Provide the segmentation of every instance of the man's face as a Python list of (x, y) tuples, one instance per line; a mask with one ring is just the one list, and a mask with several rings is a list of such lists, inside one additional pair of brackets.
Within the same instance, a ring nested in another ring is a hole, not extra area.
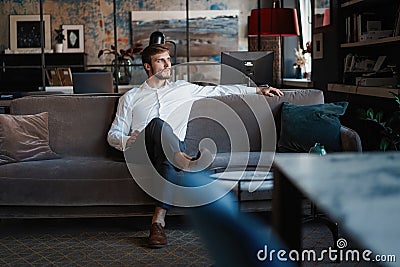
[(171, 76), (171, 59), (169, 53), (170, 52), (165, 52), (152, 56), (151, 59), (151, 65), (149, 71), (149, 77), (153, 76), (154, 74), (157, 78), (162, 79), (169, 79)]

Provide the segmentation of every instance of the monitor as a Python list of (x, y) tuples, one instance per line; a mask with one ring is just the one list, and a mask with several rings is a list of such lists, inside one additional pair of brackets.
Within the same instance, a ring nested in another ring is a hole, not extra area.
[(73, 90), (74, 94), (97, 93), (113, 93), (114, 91), (113, 80), (113, 76), (111, 72), (78, 72), (72, 73), (73, 85)]
[[(273, 84), (273, 71), (274, 51), (223, 51), (221, 54), (221, 84), (242, 84), (251, 85), (248, 80), (251, 79), (256, 85)], [(239, 70), (243, 75), (237, 75)]]

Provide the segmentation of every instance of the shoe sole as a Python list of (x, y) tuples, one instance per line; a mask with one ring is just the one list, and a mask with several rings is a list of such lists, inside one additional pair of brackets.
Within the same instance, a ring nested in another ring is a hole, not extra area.
[(148, 246), (146, 247), (151, 248), (156, 248), (156, 249), (165, 247), (166, 246), (168, 245), (166, 244), (148, 244)]

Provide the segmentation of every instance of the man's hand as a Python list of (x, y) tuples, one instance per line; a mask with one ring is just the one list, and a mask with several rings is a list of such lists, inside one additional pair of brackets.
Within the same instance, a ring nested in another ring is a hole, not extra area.
[(140, 133), (140, 131), (136, 130), (133, 132), (132, 132), (130, 137), (127, 141), (126, 145), (130, 145), (132, 144), (136, 141), (137, 137)]
[(257, 94), (261, 94), (272, 97), (272, 96), (276, 95), (278, 96), (282, 96), (284, 95), (282, 91), (276, 88), (272, 87), (257, 87)]

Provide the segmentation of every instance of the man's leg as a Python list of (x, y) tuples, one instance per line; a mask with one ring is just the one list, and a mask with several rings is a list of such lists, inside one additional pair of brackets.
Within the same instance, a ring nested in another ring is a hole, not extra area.
[[(158, 118), (154, 118), (145, 128), (145, 140), (146, 150), (153, 166), (161, 176), (170, 182), (182, 185), (182, 181), (183, 175), (182, 170), (187, 170), (198, 171), (209, 165), (213, 159), (211, 153), (205, 149), (201, 150), (195, 158), (192, 158), (185, 153), (185, 145), (177, 138), (169, 124)], [(169, 205), (161, 202), (157, 202), (154, 214), (153, 213), (152, 223), (149, 240), (149, 246), (154, 247), (161, 247), (165, 245), (167, 241), (164, 231), (165, 223), (165, 216), (167, 211), (170, 207)], [(173, 197), (173, 193), (169, 190), (164, 190), (164, 200), (171, 200)]]
[[(177, 154), (181, 155), (182, 144), (179, 140), (173, 133), (172, 129), (169, 125), (159, 118), (155, 118), (146, 126), (145, 133), (145, 142), (148, 155), (154, 167), (160, 175), (169, 181), (175, 183), (179, 183), (180, 175), (181, 170), (174, 166), (167, 158), (166, 154), (170, 155), (169, 156)], [(153, 216), (152, 221), (149, 239), (149, 247), (161, 247), (167, 244), (167, 239), (164, 230), (166, 213), (170, 206), (161, 202), (157, 202)], [(165, 192), (167, 198), (173, 192)]]

